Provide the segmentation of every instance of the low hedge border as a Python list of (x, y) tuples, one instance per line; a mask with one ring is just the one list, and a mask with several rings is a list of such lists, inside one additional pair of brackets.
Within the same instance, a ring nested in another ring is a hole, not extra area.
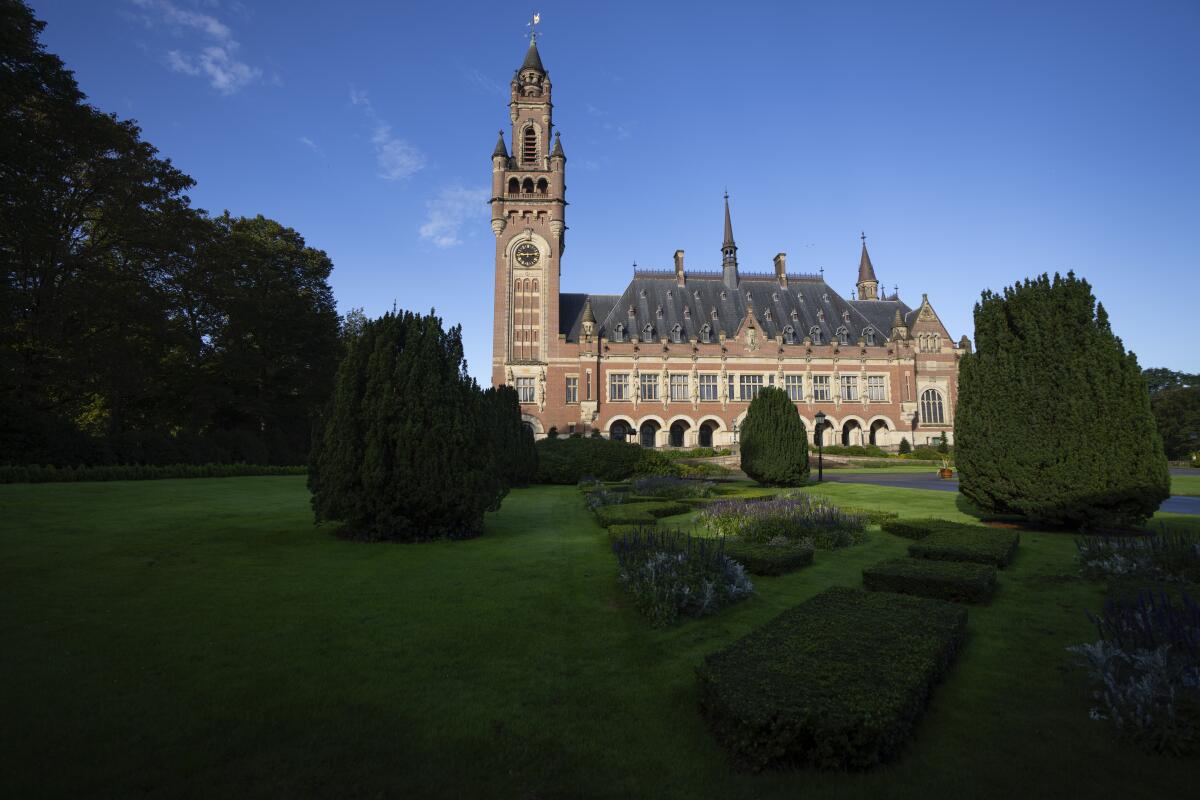
[(755, 575), (778, 576), (811, 565), (814, 557), (814, 548), (806, 541), (792, 541), (779, 545), (741, 541), (740, 537), (725, 537), (724, 552), (728, 557), (742, 564), (748, 572)]
[(173, 465), (128, 465), (59, 467), (35, 465), (17, 466), (0, 466), (0, 484), (23, 483), (79, 482), (207, 478), (259, 476), (304, 475), (308, 472), (307, 466), (277, 466), (238, 464), (177, 464)]
[(956, 527), (969, 527), (947, 520), (931, 518), (907, 519), (897, 519), (889, 519), (881, 523), (881, 529), (886, 532), (904, 538), (915, 540), (923, 539), (935, 531), (941, 529), (945, 526)]
[(883, 562), (863, 570), (863, 582), (866, 589), (968, 603), (989, 603), (994, 593), (997, 583), (995, 565), (945, 561), (901, 557)]
[(910, 738), (935, 684), (945, 676), (966, 634), (967, 612), (962, 606), (937, 600), (835, 586), (790, 609), (729, 646), (707, 656), (698, 669), (700, 708), (714, 733), (739, 764), (756, 769), (779, 766), (808, 765), (831, 769), (865, 769), (892, 759)]
[(1011, 564), (1015, 557), (1019, 542), (1019, 536), (1016, 532), (962, 525), (954, 529), (943, 527), (909, 546), (909, 555), (916, 558), (944, 561), (969, 562), (992, 565), (1001, 568)]
[(844, 513), (867, 517), (868, 524), (875, 524), (882, 525), (890, 521), (897, 520), (899, 516), (898, 512), (876, 509), (847, 506), (839, 506)]
[(594, 512), (600, 525), (606, 528), (614, 524), (655, 525), (658, 518), (671, 516), (688, 512), (690, 507), (677, 501), (648, 501), (646, 502), (634, 502), (598, 507)]

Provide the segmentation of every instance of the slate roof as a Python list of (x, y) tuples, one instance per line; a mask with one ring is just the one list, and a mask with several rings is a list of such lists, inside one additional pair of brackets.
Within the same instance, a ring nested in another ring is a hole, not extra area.
[(541, 73), (546, 74), (536, 46), (536, 41), (531, 39), (530, 45), (528, 49), (524, 60), (518, 72), (528, 69), (533, 69)]
[[(821, 344), (830, 344), (838, 328), (845, 326), (850, 344), (856, 343), (868, 326), (874, 328), (879, 345), (889, 339), (896, 310), (914, 318), (916, 313), (900, 300), (847, 301), (817, 275), (789, 275), (787, 290), (780, 287), (774, 274), (742, 275), (737, 289), (726, 288), (719, 271), (688, 275), (685, 287), (678, 287), (673, 271), (639, 271), (621, 295), (591, 295), (592, 310), (599, 323), (597, 335), (616, 341), (618, 326), (623, 326), (621, 340), (628, 341), (634, 334), (641, 340), (671, 338), (673, 326), (680, 325), (680, 340), (701, 339), (702, 326), (710, 325), (710, 342), (717, 342), (721, 331), (733, 338), (746, 315), (748, 304), (752, 304), (759, 329), (765, 337), (785, 336), (785, 328), (792, 327), (795, 345), (800, 345), (814, 326), (821, 332)], [(588, 294), (560, 294), (560, 326), (568, 341), (579, 341), (583, 307)], [(643, 332), (648, 324), (651, 328), (649, 338)]]
[(869, 282), (877, 282), (874, 270), (866, 247), (864, 238), (862, 246), (858, 276), (858, 283)]

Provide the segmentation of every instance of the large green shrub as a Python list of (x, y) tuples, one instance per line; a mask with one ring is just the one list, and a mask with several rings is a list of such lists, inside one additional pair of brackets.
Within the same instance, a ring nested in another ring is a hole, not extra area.
[(997, 583), (995, 566), (966, 562), (940, 561), (911, 558), (895, 558), (862, 570), (864, 586), (870, 590), (892, 592), (960, 602), (985, 603), (991, 600)]
[(975, 308), (976, 351), (965, 355), (960, 362), (958, 407), (955, 416), (955, 454), (960, 476), (960, 491), (976, 508), (993, 513), (1018, 513), (1041, 523), (1103, 527), (1140, 524), (1169, 496), (1169, 476), (1146, 385), (1136, 359), (1113, 333), (1103, 306), (1096, 303), (1089, 283), (1070, 274), (1065, 278), (1043, 276), (1006, 289), (1001, 296), (987, 290)]
[(537, 483), (576, 484), (586, 476), (606, 481), (625, 480), (635, 475), (678, 475), (680, 465), (652, 449), (643, 448), (636, 444), (599, 438), (574, 438), (548, 439), (537, 441)]
[(338, 371), (334, 395), (313, 446), (309, 480), (316, 519), (344, 521), (346, 536), (371, 540), (416, 540), (472, 537), (482, 532), (484, 511), (497, 508), (506, 490), (496, 468), (489, 442), (487, 402), (465, 370), (460, 327), (443, 330), (440, 318), (404, 311), (365, 323), (361, 333), (353, 339)]
[(518, 394), (513, 387), (506, 385), (487, 389), (483, 394), (486, 428), (490, 447), (499, 475), (511, 486), (524, 486), (532, 482), (537, 475), (538, 455), (531, 429), (522, 422)]
[(741, 429), (741, 468), (750, 478), (761, 484), (771, 486), (800, 486), (808, 482), (809, 470), (806, 432), (795, 406), (783, 389), (768, 387), (763, 389), (751, 403)]
[(933, 686), (944, 676), (965, 636), (967, 615), (963, 607), (937, 600), (834, 587), (785, 612), (743, 638), (706, 658), (698, 670), (701, 709), (718, 739), (740, 763), (755, 768), (806, 764), (829, 769), (864, 769), (886, 761), (905, 745), (926, 705)]

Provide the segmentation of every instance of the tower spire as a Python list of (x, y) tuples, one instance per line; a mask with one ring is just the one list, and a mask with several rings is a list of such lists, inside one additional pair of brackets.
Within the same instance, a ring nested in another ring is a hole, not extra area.
[(728, 193), (727, 190), (724, 194), (724, 238), (722, 246), (722, 261), (723, 281), (728, 288), (736, 288), (738, 283), (737, 260), (736, 254), (737, 248), (733, 237)]
[(862, 232), (860, 237), (862, 241), (862, 245), (858, 275), (857, 288), (860, 300), (878, 300), (878, 282), (865, 243), (865, 232)]

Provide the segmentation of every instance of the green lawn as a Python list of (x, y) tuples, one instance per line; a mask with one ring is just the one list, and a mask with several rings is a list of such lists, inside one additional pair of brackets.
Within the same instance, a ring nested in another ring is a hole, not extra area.
[[(415, 545), (362, 544), (339, 541), (312, 524), (302, 476), (201, 480), (0, 486), (0, 675), (0, 792), (5, 796), (112, 796), (681, 797), (1177, 797), (1197, 774), (1196, 762), (1149, 757), (1115, 742), (1108, 727), (1088, 720), (1085, 688), (1064, 647), (1094, 635), (1083, 611), (1101, 605), (1101, 587), (1074, 578), (1070, 536), (1025, 533), (1015, 565), (1002, 573), (995, 603), (970, 609), (970, 638), (946, 684), (940, 686), (909, 750), (887, 768), (861, 775), (802, 772), (752, 775), (733, 773), (698, 714), (694, 670), (702, 657), (830, 584), (861, 585), (861, 567), (904, 553), (908, 542), (876, 531), (867, 544), (835, 553), (819, 552), (814, 566), (781, 578), (756, 578), (759, 596), (705, 620), (654, 631), (627, 606), (616, 583), (614, 558), (574, 487), (540, 487), (514, 492), (477, 541)], [(964, 520), (951, 493), (828, 484), (817, 491), (849, 503)]]
[(1171, 495), (1200, 496), (1200, 475), (1190, 476), (1171, 475)]

